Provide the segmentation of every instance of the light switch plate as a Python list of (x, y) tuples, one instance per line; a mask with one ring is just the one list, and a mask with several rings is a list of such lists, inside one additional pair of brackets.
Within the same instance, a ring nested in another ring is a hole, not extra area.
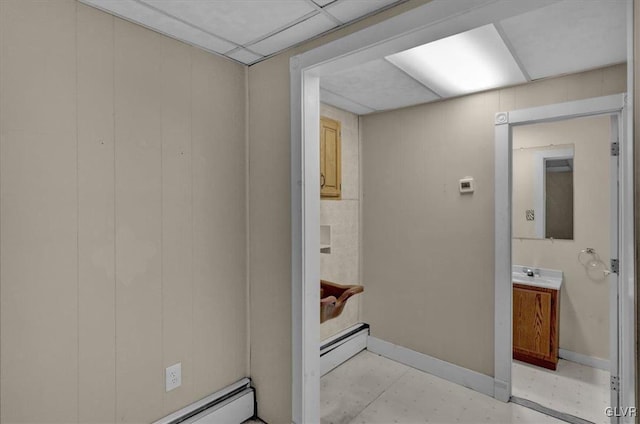
[(473, 193), (474, 191), (474, 178), (472, 177), (465, 177), (459, 180), (459, 189), (460, 193)]
[(166, 383), (166, 392), (168, 392), (180, 386), (181, 386), (181, 363), (177, 363), (165, 369)]

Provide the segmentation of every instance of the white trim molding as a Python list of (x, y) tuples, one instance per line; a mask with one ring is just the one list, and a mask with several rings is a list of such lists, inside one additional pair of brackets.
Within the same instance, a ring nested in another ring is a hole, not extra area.
[[(612, 220), (612, 252), (618, 252), (619, 264), (619, 274), (611, 274), (611, 300), (613, 316), (618, 318), (618, 331), (610, 334), (612, 357), (609, 362), (609, 369), (613, 377), (619, 377), (619, 396), (613, 389), (611, 407), (627, 408), (635, 406), (635, 386), (636, 382), (635, 365), (635, 283), (633, 200), (633, 142), (629, 136), (627, 98), (626, 94), (613, 95), (501, 113), (496, 115), (495, 136), (495, 331), (495, 368), (496, 381), (503, 383), (505, 390), (499, 394), (497, 385), (495, 397), (506, 402), (510, 397), (511, 377), (512, 333), (511, 229), (512, 185), (512, 126), (555, 121), (586, 116), (612, 115), (613, 132), (619, 134), (619, 166), (613, 167), (619, 190), (618, 202), (614, 206), (618, 212), (616, 221)], [(627, 422), (628, 417), (623, 417), (622, 421)]]
[(559, 357), (563, 359), (594, 368), (610, 372), (610, 360), (590, 356), (570, 351), (560, 348), (559, 351)]
[(248, 378), (244, 378), (239, 381), (154, 422), (153, 424), (205, 424), (228, 423), (241, 423), (255, 416), (255, 391), (251, 386), (251, 380)]
[(323, 341), (323, 344), (320, 350), (320, 369), (321, 377), (335, 368), (367, 348), (367, 340), (369, 333), (369, 325), (357, 324)]
[(493, 397), (494, 393), (494, 379), (489, 376), (454, 364), (383, 340), (369, 336), (367, 344), (367, 349), (371, 352), (425, 372), (484, 394)]

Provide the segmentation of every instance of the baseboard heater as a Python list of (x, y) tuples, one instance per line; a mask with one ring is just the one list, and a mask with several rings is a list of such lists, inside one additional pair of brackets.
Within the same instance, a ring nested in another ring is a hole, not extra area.
[(320, 350), (320, 367), (321, 375), (324, 375), (366, 348), (367, 346), (367, 340), (370, 330), (369, 324), (364, 323), (360, 323), (345, 330), (323, 341)]
[(255, 391), (249, 378), (245, 378), (237, 382), (180, 410), (153, 423), (154, 424), (239, 424), (251, 418), (256, 417), (256, 410)]

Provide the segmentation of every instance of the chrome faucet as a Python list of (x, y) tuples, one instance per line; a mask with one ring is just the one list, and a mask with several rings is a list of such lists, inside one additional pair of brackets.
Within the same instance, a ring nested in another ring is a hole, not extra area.
[(539, 269), (525, 268), (527, 267), (523, 268), (523, 274), (524, 272), (527, 276), (532, 277), (536, 276), (539, 277), (540, 275), (540, 271)]

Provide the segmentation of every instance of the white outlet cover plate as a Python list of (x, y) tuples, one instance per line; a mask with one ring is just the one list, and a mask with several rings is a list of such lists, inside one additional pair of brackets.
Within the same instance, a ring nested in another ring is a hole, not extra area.
[(180, 386), (182, 382), (181, 373), (181, 363), (177, 363), (165, 369), (166, 385), (166, 393)]

